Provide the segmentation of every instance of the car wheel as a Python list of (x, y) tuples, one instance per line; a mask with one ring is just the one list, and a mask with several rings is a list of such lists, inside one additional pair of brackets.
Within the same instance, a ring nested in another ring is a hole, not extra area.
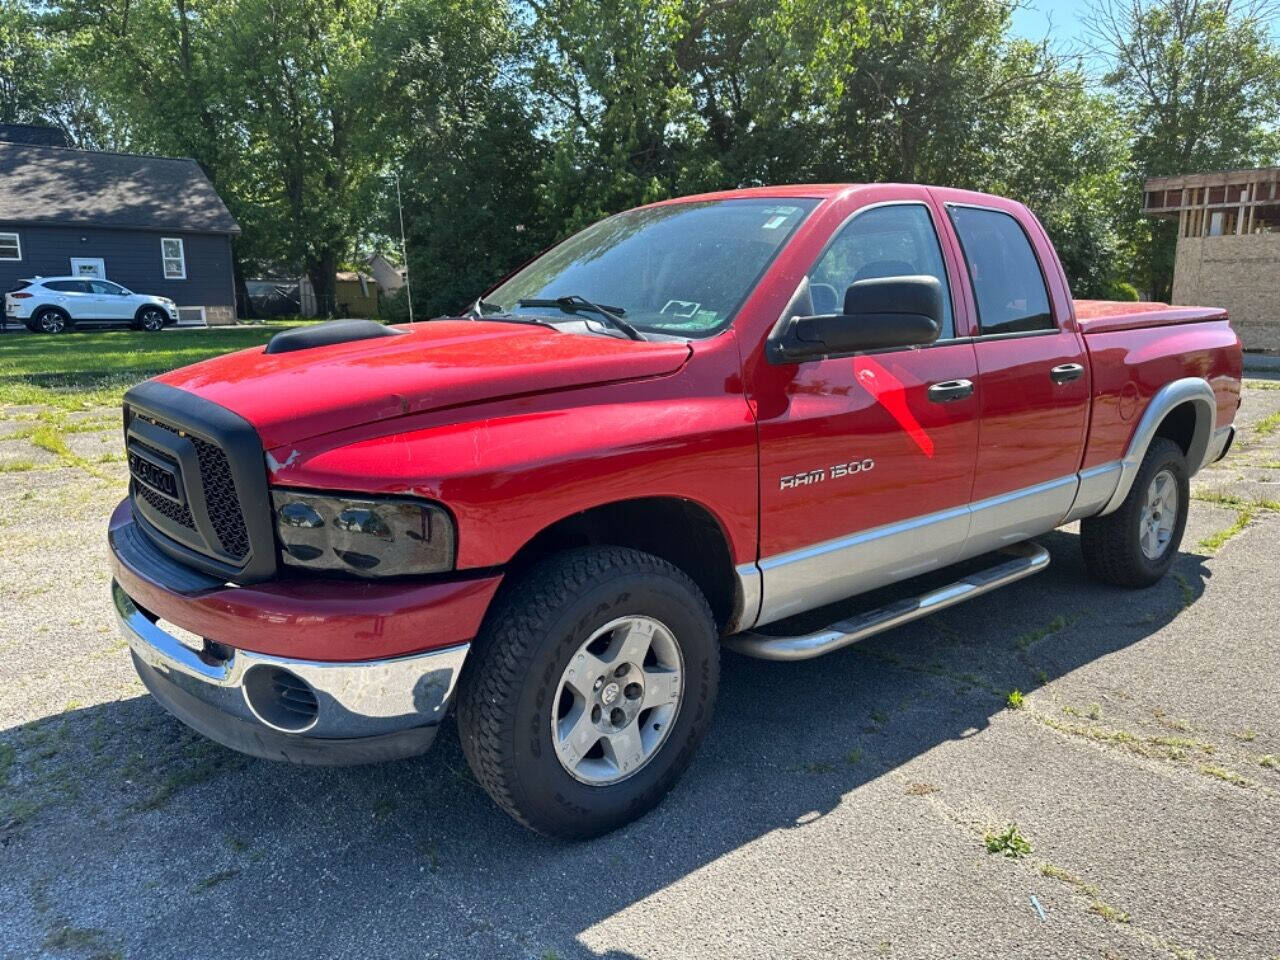
[(136, 321), (136, 328), (148, 332), (158, 332), (162, 330), (168, 318), (166, 314), (157, 308), (147, 308), (139, 312)]
[(660, 801), (687, 767), (709, 726), (718, 684), (718, 636), (704, 595), (684, 573), (662, 559), (632, 549), (601, 547), (572, 550), (546, 559), (505, 587), (482, 631), (460, 686), (458, 719), (463, 748), (471, 768), (495, 802), (518, 821), (541, 833), (574, 839), (601, 835), (641, 816)]
[(71, 320), (68, 314), (61, 310), (52, 308), (43, 311), (35, 318), (36, 328), (41, 332), (49, 334), (56, 334), (66, 332), (71, 326)]
[(1096, 579), (1126, 587), (1144, 587), (1155, 583), (1166, 573), (1176, 557), (1186, 524), (1190, 501), (1188, 468), (1182, 449), (1168, 438), (1157, 437), (1150, 445), (1128, 494), (1118, 509), (1106, 516), (1083, 519), (1081, 526), (1081, 546), (1086, 567)]

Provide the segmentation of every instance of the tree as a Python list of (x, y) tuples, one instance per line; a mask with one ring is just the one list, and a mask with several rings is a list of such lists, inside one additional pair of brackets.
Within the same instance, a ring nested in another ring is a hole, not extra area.
[(20, 0), (0, 0), (0, 123), (24, 123), (53, 126), (62, 130), (73, 144), (84, 146), (111, 146), (114, 140), (112, 125), (106, 116), (104, 106), (87, 81), (77, 46), (64, 37), (50, 34), (43, 30), (41, 17)]
[(1104, 78), (1133, 133), (1133, 168), (1128, 185), (1128, 215), (1144, 284), (1158, 300), (1170, 298), (1176, 225), (1165, 221), (1144, 221), (1139, 216), (1143, 183), (1147, 177), (1218, 170), (1274, 162), (1280, 145), (1275, 122), (1280, 108), (1280, 55), (1268, 29), (1280, 8), (1273, 0), (1099, 0), (1088, 22), (1093, 49), (1109, 68)]

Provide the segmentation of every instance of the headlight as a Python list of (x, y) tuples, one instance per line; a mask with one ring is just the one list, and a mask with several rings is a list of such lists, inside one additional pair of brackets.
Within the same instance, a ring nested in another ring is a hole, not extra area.
[(271, 490), (276, 532), (285, 565), (316, 571), (336, 571), (367, 577), (436, 573), (454, 568), (455, 530), (452, 519), (442, 506), (418, 500), (371, 498), (354, 495), (325, 495), (278, 488)]

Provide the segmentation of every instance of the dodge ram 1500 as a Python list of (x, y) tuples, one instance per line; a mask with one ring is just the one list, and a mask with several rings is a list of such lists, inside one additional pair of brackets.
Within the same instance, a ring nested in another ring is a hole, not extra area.
[[(720, 647), (777, 661), (815, 657), (1045, 569), (1049, 555), (1032, 538), (1077, 520), (1087, 570), (1110, 583), (1141, 588), (1161, 578), (1175, 557), (1187, 518), (1190, 477), (1229, 449), (1240, 395), (1241, 346), (1222, 309), (1074, 300), (1046, 230), (1022, 204), (989, 195), (916, 185), (832, 185), (749, 189), (666, 201), (609, 217), (562, 242), (478, 298), (464, 314), (409, 326), (340, 321), (282, 332), (265, 345), (182, 368), (132, 388), (123, 401), (130, 490), (109, 523), (114, 603), (141, 680), (166, 709), (213, 740), (260, 757), (347, 765), (424, 752), (452, 706), (472, 769), (499, 806), (534, 830), (569, 837), (595, 836), (645, 813), (674, 785), (708, 729), (717, 692)], [(795, 615), (900, 581), (906, 596), (815, 631), (786, 629)], [(935, 586), (913, 590), (909, 581), (927, 573)], [(968, 561), (949, 584), (943, 569)]]

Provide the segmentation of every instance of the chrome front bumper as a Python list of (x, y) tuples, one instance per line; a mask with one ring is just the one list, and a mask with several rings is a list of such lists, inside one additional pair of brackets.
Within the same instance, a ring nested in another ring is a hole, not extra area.
[[(173, 713), (203, 734), (234, 748), (260, 756), (312, 763), (357, 763), (408, 755), (425, 750), (444, 716), (469, 649), (468, 644), (392, 659), (354, 662), (323, 662), (276, 657), (207, 644), (199, 650), (161, 628), (146, 612), (138, 608), (117, 582), (112, 583), (112, 596), (120, 628), (131, 649), (140, 675), (150, 691)], [(300, 696), (307, 710), (277, 710), (280, 677), (291, 696)]]

